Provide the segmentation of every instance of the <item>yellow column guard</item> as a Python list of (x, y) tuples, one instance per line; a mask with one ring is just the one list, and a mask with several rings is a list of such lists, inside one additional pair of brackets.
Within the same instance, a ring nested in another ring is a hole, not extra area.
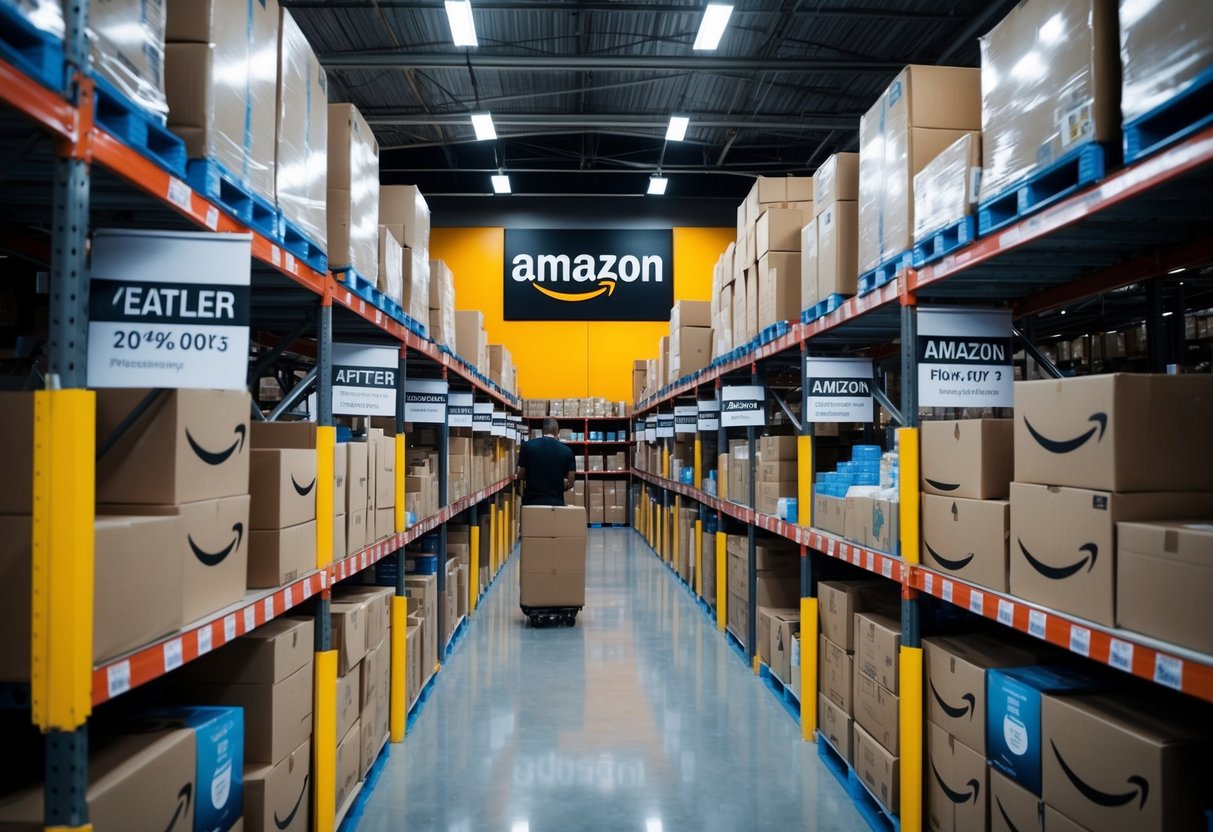
[(313, 829), (317, 832), (333, 832), (337, 808), (335, 804), (336, 790), (336, 698), (338, 655), (336, 649), (316, 653), (314, 665), (313, 760)]
[(717, 629), (721, 631), (725, 630), (727, 622), (727, 536), (723, 530), (718, 530), (716, 534), (716, 579), (717, 613)]
[(336, 430), (335, 426), (317, 426), (317, 452), (316, 523), (316, 569), (323, 569), (331, 564), (334, 556), (333, 547), (334, 499), (333, 489)]
[(695, 582), (694, 587), (696, 596), (702, 599), (702, 568), (703, 552), (702, 529), (702, 520), (697, 518), (694, 525), (695, 568), (694, 580)]
[(920, 560), (920, 525), (919, 432), (917, 428), (898, 428), (899, 453), (900, 536), (901, 554), (906, 564), (917, 564)]
[(697, 489), (702, 489), (702, 450), (701, 439), (697, 433), (694, 440), (693, 461), (694, 469), (694, 487)]
[(69, 731), (82, 727), (91, 712), (91, 693), (93, 646), (95, 461), (95, 392), (86, 390), (38, 390), (33, 397), (34, 422), (33, 487), (31, 611), (31, 690), (33, 723), (41, 729)]
[(469, 535), (470, 543), (469, 562), (470, 566), (468, 583), (469, 591), (469, 612), (474, 613), (479, 599), (480, 579), (480, 531), (479, 522), (470, 526)]
[(403, 532), (407, 529), (406, 514), (406, 487), (405, 483), (406, 457), (406, 436), (402, 432), (394, 437), (395, 469), (395, 475), (394, 492), (395, 496), (394, 515), (394, 528), (396, 532)]
[(798, 526), (807, 527), (812, 526), (813, 485), (812, 480), (813, 462), (812, 458), (813, 446), (813, 437), (801, 434), (797, 438), (798, 460), (798, 486), (797, 490), (798, 508)]
[(393, 743), (399, 743), (405, 738), (408, 700), (407, 679), (407, 651), (408, 599), (404, 596), (393, 596), (391, 606), (391, 621), (390, 662), (391, 673), (389, 694), (390, 738)]
[(908, 647), (903, 645), (900, 649), (899, 664), (900, 678), (899, 687), (901, 694), (899, 704), (900, 726), (900, 778), (901, 800), (900, 812), (901, 828), (905, 832), (918, 832), (922, 829), (923, 801), (923, 696), (922, 692), (923, 658), (923, 648)]
[(800, 697), (802, 736), (805, 741), (814, 741), (817, 727), (818, 633), (818, 599), (814, 597), (802, 597), (800, 604), (801, 619), (800, 632)]
[(492, 575), (495, 576), (497, 572), (497, 512), (496, 499), (490, 505), (490, 570)]
[(681, 499), (680, 495), (675, 495), (673, 508), (671, 510), (671, 528), (672, 534), (671, 559), (677, 571), (681, 564), (681, 548), (683, 544), (682, 537), (681, 512)]

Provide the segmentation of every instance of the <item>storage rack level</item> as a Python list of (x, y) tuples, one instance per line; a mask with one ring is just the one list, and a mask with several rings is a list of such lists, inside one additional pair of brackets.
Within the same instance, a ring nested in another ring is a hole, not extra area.
[[(637, 417), (713, 396), (721, 383), (749, 383), (765, 370), (777, 373), (797, 366), (804, 391), (807, 355), (869, 355), (878, 367), (901, 371), (901, 396), (885, 389), (888, 419), (900, 428), (900, 555), (877, 551), (811, 526), (814, 438), (809, 424), (799, 424), (798, 524), (753, 511), (752, 494), (713, 496), (704, 491), (698, 465), (693, 486), (670, 479), (666, 454), (659, 469), (634, 471), (644, 488), (639, 529), (659, 556), (668, 559), (663, 531), (671, 505), (685, 499), (717, 517), (717, 625), (723, 631), (727, 604), (722, 551), (726, 522), (769, 532), (799, 544), (801, 551), (801, 725), (807, 740), (816, 732), (816, 579), (826, 559), (841, 561), (899, 584), (902, 601), (902, 671), (920, 681), (923, 670), (918, 628), (918, 597), (925, 594), (1099, 663), (1208, 702), (1213, 702), (1213, 656), (1072, 616), (968, 583), (919, 564), (917, 359), (914, 352), (917, 304), (960, 305), (1008, 301), (1025, 347), (1024, 364), (1048, 365), (1034, 343), (1045, 333), (1065, 329), (1059, 309), (1130, 292), (1139, 293), (1150, 345), (1146, 369), (1163, 373), (1168, 362), (1167, 317), (1182, 321), (1185, 294), (1170, 284), (1184, 278), (1172, 276), (1213, 259), (1213, 224), (1186, 195), (1213, 185), (1213, 128), (1206, 127), (1154, 155), (1109, 174), (1100, 182), (992, 235), (979, 239), (921, 270), (906, 268), (893, 281), (808, 323), (790, 323), (787, 334), (666, 386), (636, 404)], [(922, 829), (923, 708), (919, 692), (901, 699), (901, 829)], [(921, 692), (921, 685), (905, 676), (902, 689)], [(719, 448), (727, 448), (726, 435), (718, 432)], [(750, 603), (751, 634), (757, 609)]]
[[(116, 208), (148, 228), (251, 233), (253, 280), (253, 330), (280, 339), (280, 351), (309, 355), (317, 371), (296, 396), (314, 388), (318, 397), (319, 459), (332, 452), (331, 350), (334, 337), (393, 344), (401, 351), (401, 368), (440, 376), (509, 411), (518, 412), (520, 399), (478, 379), (467, 364), (393, 320), (346, 289), (333, 275), (311, 269), (269, 238), (236, 222), (211, 202), (94, 121), (92, 79), (77, 68), (89, 66), (86, 33), (88, 2), (66, 5), (64, 89), (51, 90), (10, 63), (0, 60), (0, 144), (13, 163), (5, 186), (10, 198), (30, 204), (29, 218), (52, 228), (49, 246), (6, 237), (5, 245), (51, 267), (47, 389), (36, 394), (47, 416), (36, 428), (35, 445), (53, 450), (36, 456), (33, 475), (42, 495), (34, 514), (34, 572), (39, 606), (33, 629), (32, 722), (44, 734), (46, 750), (45, 825), (67, 829), (87, 827), (88, 724), (92, 709), (306, 603), (317, 617), (317, 680), (336, 681), (328, 615), (331, 585), (388, 557), (402, 557), (402, 547), (417, 536), (440, 528), (455, 515), (493, 502), (509, 483), (506, 479), (450, 505), (406, 530), (399, 511), (395, 534), (351, 556), (334, 559), (319, 535), (317, 569), (276, 590), (251, 593), (239, 604), (192, 623), (176, 633), (95, 668), (91, 662), (92, 569), (94, 397), (87, 389), (88, 270), (86, 256), (91, 214)], [(313, 817), (316, 830), (332, 830), (336, 820), (332, 783), (334, 738), (318, 719), (313, 764)], [(492, 510), (494, 574), (499, 571), (517, 535), (504, 503), (501, 518)], [(403, 737), (403, 713), (397, 717), (393, 690), (393, 739)], [(334, 695), (318, 688), (318, 703), (333, 703)], [(49, 141), (27, 142), (31, 127)], [(403, 499), (403, 470), (397, 469), (397, 494)], [(331, 493), (317, 512), (332, 514)]]
[[(582, 468), (576, 472), (576, 476), (588, 482), (594, 478), (603, 477), (626, 478), (625, 493), (631, 494), (633, 468), (630, 464), (622, 468), (607, 470), (590, 470), (590, 457), (594, 452), (615, 449), (624, 453), (626, 459), (630, 459), (636, 443), (629, 435), (630, 417), (605, 416), (601, 417), (554, 417), (562, 429), (575, 425), (574, 431), (584, 436), (579, 440), (560, 440), (576, 452), (581, 447)], [(610, 432), (619, 434), (622, 438), (614, 440), (589, 440), (593, 425), (615, 427)], [(530, 424), (532, 437), (539, 435), (545, 416), (526, 416), (523, 420)], [(631, 525), (633, 521), (631, 514), (631, 499), (625, 499), (625, 518), (622, 525)], [(606, 524), (591, 522), (592, 527)]]

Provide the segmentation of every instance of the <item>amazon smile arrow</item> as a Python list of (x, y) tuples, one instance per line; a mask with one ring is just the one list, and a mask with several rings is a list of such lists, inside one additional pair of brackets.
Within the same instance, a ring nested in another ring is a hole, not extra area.
[(615, 280), (601, 280), (598, 284), (600, 288), (588, 293), (575, 293), (559, 292), (545, 287), (536, 283), (531, 284), (536, 290), (549, 297), (562, 302), (579, 302), (589, 300), (600, 296), (605, 293), (608, 297), (612, 295), (616, 284)]

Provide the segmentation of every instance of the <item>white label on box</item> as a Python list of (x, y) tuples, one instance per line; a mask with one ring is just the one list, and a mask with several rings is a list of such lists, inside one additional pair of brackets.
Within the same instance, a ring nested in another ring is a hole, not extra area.
[(1155, 661), (1154, 682), (1176, 690), (1182, 690), (1183, 674), (1183, 661), (1177, 658), (1158, 653)]
[(698, 408), (695, 404), (690, 406), (676, 406), (674, 412), (674, 430), (675, 434), (694, 434), (698, 427)]
[(92, 244), (88, 339), (88, 378), (90, 387), (246, 389), (250, 304), (251, 235), (102, 229), (95, 232)]
[(224, 639), (225, 643), (234, 640), (236, 637), (237, 622), (235, 614), (229, 614), (223, 619), (224, 635)]
[(916, 341), (919, 401), (920, 407), (1013, 407), (1012, 327), (1010, 310), (960, 307), (920, 307), (917, 312), (918, 331)]
[(1047, 623), (1047, 614), (1042, 611), (1033, 609), (1029, 611), (1029, 634), (1041, 639), (1046, 639)]
[(722, 387), (721, 424), (725, 427), (765, 426), (766, 422), (766, 392), (764, 387), (759, 385), (735, 385)]
[(1071, 624), (1070, 632), (1069, 649), (1073, 652), (1083, 656), (1089, 656), (1090, 650), (1090, 629)]
[(1133, 668), (1134, 644), (1114, 638), (1110, 640), (1109, 665), (1126, 672), (1132, 672)]
[(197, 630), (197, 653), (199, 657), (210, 652), (213, 648), (212, 641), (212, 625), (208, 624)]
[(447, 402), (448, 408), (447, 418), (448, 427), (474, 428), (474, 407), (473, 394), (469, 392), (449, 392)]
[(207, 207), (205, 219), (205, 225), (213, 231), (217, 229), (219, 216), (218, 210), (215, 206), (211, 205)]
[(181, 208), (186, 211), (192, 210), (191, 199), (192, 192), (188, 185), (175, 177), (170, 176), (167, 192), (167, 198), (169, 202)]
[(720, 425), (720, 402), (714, 399), (708, 400), (698, 400), (696, 405), (697, 413), (697, 427), (700, 432), (718, 432)]
[(970, 612), (981, 615), (984, 609), (984, 594), (979, 591), (970, 590), (969, 607)]
[(275, 609), (273, 596), (272, 595), (264, 599), (264, 613), (266, 621), (273, 619), (275, 614)]
[(1014, 603), (1005, 599), (999, 599), (997, 620), (1001, 624), (1008, 626), (1013, 626), (1014, 618)]
[(952, 602), (953, 598), (953, 583), (946, 579), (942, 581), (942, 598), (947, 602)]
[(924, 591), (928, 594), (933, 594), (933, 582), (934, 576), (928, 573), (924, 575)]
[(814, 423), (871, 422), (873, 418), (873, 402), (871, 388), (873, 374), (871, 360), (858, 358), (816, 358), (810, 357), (805, 360), (808, 380), (808, 421)]
[(131, 684), (131, 670), (129, 660), (124, 660), (107, 667), (107, 690), (109, 698), (113, 698), (130, 690)]
[(492, 412), (491, 435), (497, 437), (505, 437), (508, 432), (508, 423), (506, 411), (494, 409)]
[(170, 640), (163, 645), (163, 651), (164, 671), (167, 673), (179, 667), (183, 664), (183, 647), (181, 638), (179, 637)]
[[(332, 407), (334, 415), (395, 417), (396, 412), (399, 348), (347, 343), (334, 343), (332, 350)], [(406, 404), (406, 420), (408, 415)]]
[(473, 412), (472, 425), (474, 433), (491, 433), (493, 420), (493, 406), (491, 402), (475, 402), (473, 406)]
[(254, 606), (248, 606), (243, 611), (243, 620), (245, 633), (250, 632), (256, 628), (256, 611)]

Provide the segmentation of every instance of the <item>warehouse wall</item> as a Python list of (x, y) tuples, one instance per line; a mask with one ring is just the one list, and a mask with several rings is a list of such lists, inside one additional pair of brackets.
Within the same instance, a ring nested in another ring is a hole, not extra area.
[[(518, 371), (521, 396), (535, 398), (599, 396), (614, 400), (632, 400), (632, 360), (655, 356), (660, 337), (668, 332), (668, 322), (503, 321), (504, 227), (434, 228), (431, 233), (431, 257), (444, 260), (454, 273), (457, 309), (481, 309), (490, 343), (504, 343), (511, 351)], [(673, 229), (674, 299), (710, 300), (713, 265), (736, 234), (735, 228), (704, 228), (677, 227)]]

